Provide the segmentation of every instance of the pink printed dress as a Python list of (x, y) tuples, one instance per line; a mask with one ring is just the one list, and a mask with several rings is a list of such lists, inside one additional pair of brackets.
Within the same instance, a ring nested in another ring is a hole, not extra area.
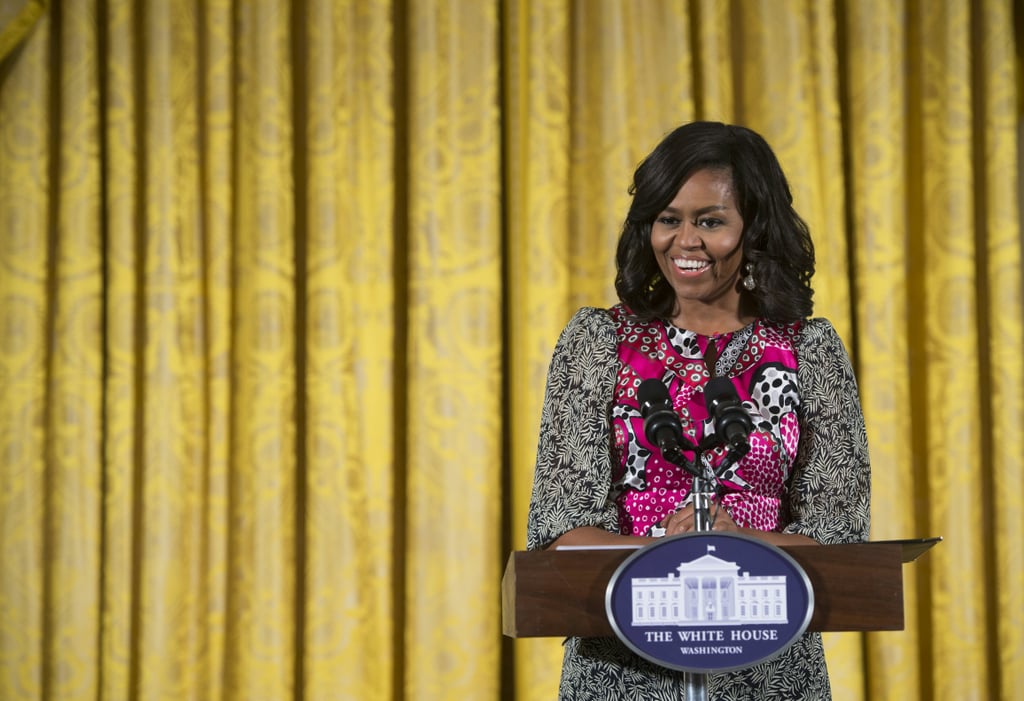
[[(637, 322), (620, 305), (609, 310), (616, 325), (619, 367), (612, 414), (612, 427), (614, 443), (612, 489), (619, 512), (620, 533), (645, 536), (662, 518), (681, 507), (691, 493), (692, 477), (686, 470), (665, 460), (645, 436), (636, 391), (643, 379), (660, 378), (667, 387), (687, 439), (695, 446), (715, 431), (704, 400), (704, 388), (712, 375), (730, 378), (747, 413), (753, 419), (749, 453), (719, 475), (717, 503), (726, 508), (738, 526), (774, 532), (781, 528), (784, 488), (796, 456), (800, 435), (796, 378), (797, 365), (794, 342), (801, 324), (769, 324), (759, 321), (734, 332), (708, 337), (658, 321)], [(716, 447), (704, 456), (717, 471), (725, 459), (725, 448)]]

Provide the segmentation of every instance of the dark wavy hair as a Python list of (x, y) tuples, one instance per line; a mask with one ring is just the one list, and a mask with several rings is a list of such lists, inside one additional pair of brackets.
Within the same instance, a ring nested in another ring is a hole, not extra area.
[(672, 287), (662, 276), (651, 245), (652, 222), (667, 208), (689, 176), (702, 169), (720, 169), (731, 173), (733, 189), (744, 224), (742, 239), (744, 264), (752, 262), (756, 287), (752, 293), (741, 287), (741, 305), (755, 315), (774, 322), (791, 322), (810, 317), (813, 307), (810, 281), (814, 271), (814, 248), (807, 225), (792, 207), (792, 196), (785, 176), (773, 151), (760, 135), (745, 127), (713, 122), (692, 122), (679, 127), (665, 137), (637, 168), (629, 191), (633, 198), (617, 246), (615, 287), (620, 300), (640, 319), (670, 319), (674, 314), (676, 300)]

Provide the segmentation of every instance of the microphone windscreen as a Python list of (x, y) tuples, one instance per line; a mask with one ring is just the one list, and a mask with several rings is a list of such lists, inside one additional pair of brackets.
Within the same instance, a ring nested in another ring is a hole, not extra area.
[(667, 389), (661, 381), (655, 378), (650, 378), (640, 383), (637, 392), (637, 398), (641, 408), (642, 413), (646, 414), (648, 409), (653, 405), (665, 403), (671, 405), (671, 400)]
[(728, 400), (739, 402), (739, 398), (735, 388), (731, 381), (726, 377), (715, 377), (708, 382), (704, 390), (705, 404), (711, 414), (715, 405)]

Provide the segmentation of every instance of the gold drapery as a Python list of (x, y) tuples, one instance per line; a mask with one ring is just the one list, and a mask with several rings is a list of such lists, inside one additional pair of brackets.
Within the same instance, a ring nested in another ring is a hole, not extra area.
[(521, 548), (545, 370), (556, 335), (577, 305), (612, 303), (613, 253), (632, 169), (664, 132), (694, 117), (744, 123), (763, 133), (778, 153), (817, 245), (816, 313), (833, 319), (855, 358), (873, 454), (873, 538), (943, 535), (946, 541), (906, 571), (907, 630), (898, 633), (830, 634), (826, 643), (836, 699), (1010, 699), (1024, 684), (1024, 502), (1021, 236), (1018, 215), (1018, 93), (1013, 0), (853, 1), (761, 0), (254, 1), (0, 0), (0, 699), (551, 699), (560, 662), (559, 640), (502, 640), (498, 586), (507, 552)]

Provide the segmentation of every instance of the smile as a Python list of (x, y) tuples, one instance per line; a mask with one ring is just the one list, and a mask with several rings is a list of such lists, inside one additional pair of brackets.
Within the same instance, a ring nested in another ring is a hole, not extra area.
[(672, 261), (678, 269), (685, 272), (696, 272), (708, 268), (711, 264), (709, 260), (695, 259), (689, 259), (677, 258)]

